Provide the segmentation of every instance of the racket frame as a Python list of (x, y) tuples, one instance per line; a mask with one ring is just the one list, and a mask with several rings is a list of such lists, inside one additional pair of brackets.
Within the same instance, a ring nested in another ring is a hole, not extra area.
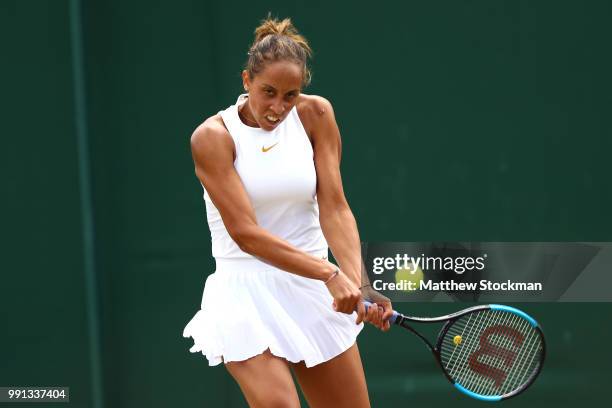
[[(407, 316), (395, 311), (391, 320), (393, 324), (398, 325), (410, 331), (416, 335), (427, 345), (445, 376), (458, 390), (471, 397), (477, 399), (491, 402), (509, 399), (521, 393), (532, 384), (540, 372), (542, 368), (546, 355), (546, 349), (545, 338), (540, 325), (530, 316), (518, 309), (509, 306), (493, 304), (470, 307), (451, 314), (437, 317), (417, 317)], [(441, 347), (444, 338), (449, 329), (456, 320), (468, 314), (488, 310), (502, 310), (516, 314), (522, 318), (526, 319), (539, 333), (542, 344), (542, 351), (540, 360), (537, 367), (525, 382), (518, 388), (508, 393), (498, 396), (487, 396), (475, 393), (465, 388), (450, 377), (443, 365), (441, 358)], [(411, 326), (408, 322), (425, 323), (434, 323), (445, 322), (438, 334), (435, 346), (424, 336)]]

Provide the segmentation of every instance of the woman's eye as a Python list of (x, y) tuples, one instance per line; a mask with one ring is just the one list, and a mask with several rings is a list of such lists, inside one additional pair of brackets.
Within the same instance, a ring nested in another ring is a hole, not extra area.
[(273, 91), (268, 89), (264, 91), (267, 95), (271, 96), (273, 95)]

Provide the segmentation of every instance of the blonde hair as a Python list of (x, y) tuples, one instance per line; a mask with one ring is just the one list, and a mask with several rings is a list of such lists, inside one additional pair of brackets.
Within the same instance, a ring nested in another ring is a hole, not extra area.
[(290, 18), (286, 18), (281, 21), (279, 21), (268, 14), (267, 18), (261, 21), (261, 23), (255, 30), (255, 39), (248, 52), (249, 57), (244, 68), (248, 73), (250, 79), (263, 70), (266, 63), (282, 60), (287, 60), (292, 61), (302, 66), (303, 72), (302, 87), (308, 86), (311, 80), (311, 72), (307, 64), (308, 60), (312, 55), (312, 51), (306, 39), (299, 33), (292, 23)]

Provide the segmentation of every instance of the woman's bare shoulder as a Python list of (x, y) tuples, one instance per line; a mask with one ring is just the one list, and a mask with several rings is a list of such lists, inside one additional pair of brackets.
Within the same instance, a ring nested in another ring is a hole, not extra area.
[(323, 97), (318, 95), (314, 95), (300, 94), (297, 104), (298, 113), (307, 115), (320, 116), (326, 113), (333, 110), (331, 102), (327, 99)]
[(208, 118), (196, 128), (192, 134), (190, 139), (192, 151), (197, 154), (199, 152), (205, 153), (204, 152), (210, 149), (228, 148), (233, 150), (234, 146), (233, 141), (220, 115), (216, 114)]
[(310, 137), (312, 132), (323, 119), (329, 115), (333, 116), (333, 108), (331, 102), (327, 99), (318, 95), (313, 95), (301, 94), (296, 105), (298, 114), (303, 125)]

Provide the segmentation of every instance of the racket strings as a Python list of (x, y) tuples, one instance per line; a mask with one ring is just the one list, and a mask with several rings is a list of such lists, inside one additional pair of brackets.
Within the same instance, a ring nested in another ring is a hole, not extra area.
[[(461, 334), (459, 335), (459, 339), (462, 339), (464, 335), (465, 331), (465, 330), (469, 325), (471, 320), (474, 315), (474, 313), (470, 313), (467, 323), (461, 328)], [(453, 361), (453, 358), (458, 347), (453, 347), (452, 352), (448, 358), (445, 368), (448, 371), (450, 363)], [(454, 339), (456, 335), (454, 336), (453, 337), (453, 342), (454, 344)], [(459, 344), (455, 344), (456, 346)]]
[(479, 314), (479, 318), (473, 326), (467, 325), (471, 328), (468, 332), (468, 340), (463, 349), (463, 352), (460, 356), (456, 364), (458, 368), (456, 372), (456, 376), (461, 379), (461, 384), (466, 388), (471, 389), (474, 378), (473, 373), (469, 368), (469, 357), (475, 352), (479, 345), (477, 340), (479, 332), (483, 331), (487, 322), (487, 314), (483, 312)]
[(517, 389), (530, 380), (531, 374), (537, 370), (543, 350), (541, 333), (526, 320), (516, 314), (501, 310), (485, 310), (468, 314), (456, 320), (448, 329), (442, 341), (440, 353), (442, 364), (450, 378), (469, 390), (482, 395), (504, 395)]
[(524, 323), (526, 335), (523, 344), (518, 353), (514, 364), (508, 373), (507, 380), (501, 392), (508, 393), (519, 388), (530, 380), (533, 373), (537, 372), (543, 356), (543, 338), (540, 331), (527, 322)]
[[(499, 388), (503, 383), (507, 377), (500, 379), (490, 378), (494, 377), (494, 373), (500, 373), (495, 371), (501, 369), (495, 366), (494, 357), (485, 353), (484, 356), (480, 356), (476, 359), (485, 366), (490, 368), (480, 373), (473, 371), (468, 379), (471, 382), (474, 392), (481, 393), (488, 392), (490, 387)], [(490, 322), (493, 326), (488, 327), (498, 327), (505, 323), (505, 327), (510, 327), (515, 328), (518, 317), (513, 314), (509, 320), (505, 321), (503, 313), (499, 312), (495, 312)], [(505, 350), (512, 350), (512, 340), (506, 336), (502, 336), (499, 338), (494, 337), (500, 334), (493, 331), (488, 339), (489, 342), (498, 346)]]
[(467, 388), (475, 391), (474, 376), (474, 372), (469, 369), (469, 358), (477, 349), (479, 345), (477, 338), (478, 338), (477, 333), (483, 331), (486, 323), (487, 323), (486, 313), (481, 313), (477, 326), (476, 324), (469, 333), (468, 341), (465, 346), (461, 358), (457, 363), (460, 368), (457, 372), (457, 378), (461, 378), (460, 383)]
[[(491, 369), (483, 375), (472, 374), (471, 380), (474, 385), (474, 392), (481, 393), (489, 392), (491, 386), (495, 388), (495, 392), (503, 395), (501, 388), (507, 381), (510, 377), (506, 373), (501, 381), (493, 381), (493, 384), (487, 380), (486, 374), (491, 374)], [(512, 313), (509, 318), (504, 312), (497, 311), (497, 318), (493, 322), (496, 326), (508, 327), (515, 330), (519, 333), (523, 333), (529, 323)], [(504, 335), (506, 331), (502, 330), (497, 333), (493, 333), (492, 336), (499, 336), (499, 338), (493, 337), (489, 337), (489, 341), (505, 350), (509, 350), (514, 353), (518, 352), (518, 346), (513, 341), (511, 337)], [(486, 366), (495, 367), (495, 357), (486, 354), (478, 360)], [(507, 361), (503, 361), (500, 369), (508, 367)], [(524, 341), (524, 336), (520, 336), (520, 342)]]
[(539, 354), (538, 349), (542, 347), (539, 331), (533, 330), (527, 346), (522, 351), (517, 358), (517, 363), (513, 368), (515, 372), (511, 371), (508, 375), (508, 380), (502, 392), (508, 392), (519, 387), (522, 384), (529, 380), (530, 375), (536, 370), (541, 360), (536, 358)]
[[(470, 356), (469, 363), (464, 366), (465, 375), (463, 380), (466, 384), (464, 386), (479, 394), (500, 394), (500, 388), (508, 377), (505, 373), (508, 363), (506, 359), (492, 354), (484, 353), (479, 353), (483, 345), (480, 340), (481, 336), (485, 334), (485, 330), (490, 331), (485, 340), (485, 346), (492, 345), (508, 351), (512, 354), (516, 352), (510, 336), (502, 335), (501, 331), (506, 332), (513, 329), (525, 330), (527, 322), (522, 325), (516, 326), (521, 323), (521, 319), (513, 314), (508, 315), (503, 312), (496, 311), (491, 313), (484, 321), (486, 326), (483, 326), (480, 333), (473, 342), (474, 346), (469, 354)], [(504, 357), (513, 356), (511, 354), (506, 353)], [(474, 369), (477, 364), (479, 370)], [(496, 329), (500, 327), (505, 329), (503, 330)]]
[[(470, 320), (466, 323), (462, 320), (458, 321), (447, 333), (447, 337), (450, 342), (451, 337), (454, 339), (458, 332), (453, 329), (460, 329), (462, 334), (460, 338), (462, 341), (458, 344), (452, 343), (453, 349), (460, 348), (460, 351), (455, 360), (450, 359), (448, 363), (452, 365), (452, 369), (449, 373), (451, 377), (459, 377), (465, 370), (465, 362), (469, 355), (469, 350), (473, 349), (473, 340), (477, 337), (473, 334), (482, 327), (484, 313), (476, 313), (476, 317), (470, 326)], [(443, 354), (446, 347), (442, 347)]]
[[(452, 375), (460, 384), (469, 389), (475, 391), (477, 385), (476, 380), (481, 377), (476, 377), (476, 372), (470, 369), (469, 360), (479, 347), (479, 343), (477, 334), (485, 329), (486, 325), (494, 321), (495, 315), (488, 317), (486, 313), (481, 312), (478, 317), (472, 325), (467, 325), (469, 329), (465, 338), (461, 352), (454, 364), (455, 369), (452, 371)], [(494, 381), (488, 376), (482, 376), (482, 380), (487, 379), (489, 382)], [(463, 332), (466, 333), (464, 328)], [(485, 372), (484, 374), (489, 374)]]

